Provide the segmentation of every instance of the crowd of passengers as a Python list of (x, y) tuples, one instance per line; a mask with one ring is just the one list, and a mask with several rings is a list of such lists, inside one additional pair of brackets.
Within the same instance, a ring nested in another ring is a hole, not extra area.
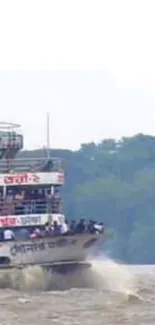
[(53, 222), (53, 224), (47, 223), (43, 226), (33, 227), (11, 228), (5, 228), (1, 234), (1, 238), (0, 238), (2, 241), (15, 240), (21, 240), (36, 239), (48, 237), (69, 235), (82, 234), (88, 233), (93, 234), (98, 234), (104, 232), (104, 227), (102, 221), (101, 223), (97, 223), (96, 221), (91, 220), (88, 222), (85, 221), (85, 219), (81, 219), (77, 224), (73, 219), (70, 224), (67, 220), (60, 224), (56, 221)]
[(4, 196), (1, 192), (0, 195), (0, 215), (6, 215), (4, 216), (11, 215), (34, 214), (53, 213), (57, 213), (57, 214), (61, 213), (61, 200), (60, 195), (58, 189), (55, 189), (54, 193), (52, 194), (50, 188), (43, 189), (41, 188), (37, 189), (35, 188), (29, 189), (31, 188), (23, 188), (19, 189), (13, 188), (10, 187), (7, 191), (6, 195)]

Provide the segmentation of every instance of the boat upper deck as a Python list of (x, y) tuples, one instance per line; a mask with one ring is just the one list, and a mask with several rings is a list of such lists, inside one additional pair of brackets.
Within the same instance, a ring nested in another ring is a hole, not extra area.
[(16, 173), (31, 172), (58, 172), (62, 171), (62, 162), (59, 158), (55, 157), (49, 158), (45, 157), (35, 158), (23, 158), (7, 159), (3, 159), (5, 158), (0, 159), (0, 174), (6, 174), (10, 173), (11, 174)]
[(4, 122), (0, 122), (0, 174), (18, 174), (25, 173), (56, 172), (62, 172), (62, 163), (60, 159), (56, 157), (51, 157), (49, 148), (42, 149), (43, 155), (40, 157), (29, 156), (26, 151), (22, 153), (20, 152), (23, 148), (24, 143), (24, 139), (22, 134), (20, 130), (20, 126), (16, 124)]

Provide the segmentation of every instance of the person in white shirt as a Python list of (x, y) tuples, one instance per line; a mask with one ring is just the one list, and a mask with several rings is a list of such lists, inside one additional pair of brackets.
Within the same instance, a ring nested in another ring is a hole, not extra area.
[(94, 230), (95, 228), (96, 232), (102, 232), (103, 230), (103, 223), (97, 224), (96, 222), (94, 225)]
[(64, 234), (68, 233), (69, 229), (68, 224), (65, 222), (64, 221), (61, 225), (60, 229), (60, 233), (63, 234)]
[(15, 235), (13, 231), (10, 229), (5, 229), (3, 233), (4, 239), (5, 240), (11, 240), (15, 239)]

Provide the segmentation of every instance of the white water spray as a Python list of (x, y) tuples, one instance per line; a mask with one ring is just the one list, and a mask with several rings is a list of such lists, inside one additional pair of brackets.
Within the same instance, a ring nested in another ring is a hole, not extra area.
[(113, 292), (120, 293), (128, 297), (135, 296), (138, 298), (138, 296), (136, 292), (136, 287), (135, 278), (134, 274), (130, 271), (128, 267), (125, 265), (120, 264), (107, 257), (103, 255), (96, 259), (91, 260), (93, 274), (94, 274), (96, 284), (102, 289), (106, 289)]

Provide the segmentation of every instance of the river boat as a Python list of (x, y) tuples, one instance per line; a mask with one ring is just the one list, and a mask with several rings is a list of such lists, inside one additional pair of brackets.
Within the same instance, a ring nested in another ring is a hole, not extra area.
[[(62, 197), (56, 197), (55, 194), (64, 184), (65, 176), (64, 177), (63, 165), (59, 158), (50, 157), (49, 150), (45, 150), (45, 157), (26, 157), (26, 153), (20, 156), (20, 152), (23, 148), (23, 136), (19, 131), (20, 126), (10, 123), (0, 122), (0, 240), (0, 269), (21, 268), (33, 265), (39, 265), (46, 268), (51, 268), (59, 272), (67, 272), (78, 267), (88, 267), (91, 265), (86, 261), (93, 247), (103, 240), (103, 234), (95, 233), (72, 234), (23, 239), (22, 234), (24, 229), (32, 232), (34, 228), (43, 229), (46, 224), (52, 224), (56, 221), (59, 226), (66, 220), (63, 211)], [(14, 240), (4, 240), (3, 236), (4, 232), (9, 229), (15, 234)], [(46, 200), (42, 197), (42, 193), (49, 195), (51, 201)], [(55, 195), (55, 200), (52, 201)]]

